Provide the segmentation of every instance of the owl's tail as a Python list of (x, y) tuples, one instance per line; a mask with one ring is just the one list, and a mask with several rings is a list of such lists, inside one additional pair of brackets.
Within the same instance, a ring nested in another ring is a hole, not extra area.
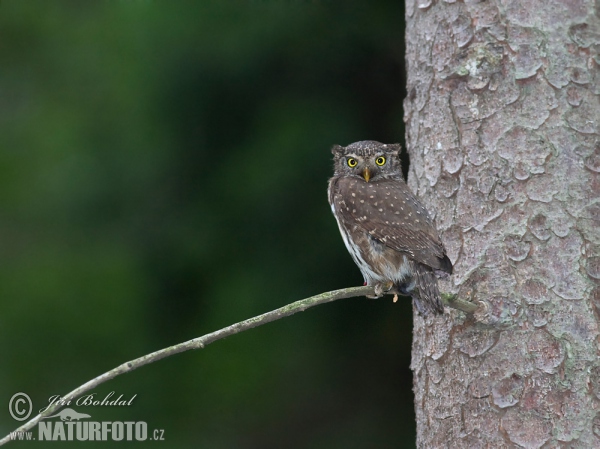
[(414, 266), (415, 288), (411, 293), (415, 305), (420, 313), (425, 316), (432, 314), (443, 314), (444, 308), (440, 295), (438, 287), (437, 279), (432, 268), (414, 261)]

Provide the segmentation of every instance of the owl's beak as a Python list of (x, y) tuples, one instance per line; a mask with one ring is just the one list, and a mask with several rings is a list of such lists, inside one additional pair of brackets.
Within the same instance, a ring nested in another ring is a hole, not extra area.
[(363, 169), (362, 175), (366, 182), (370, 182), (369, 181), (371, 177), (371, 173), (368, 167), (367, 167)]

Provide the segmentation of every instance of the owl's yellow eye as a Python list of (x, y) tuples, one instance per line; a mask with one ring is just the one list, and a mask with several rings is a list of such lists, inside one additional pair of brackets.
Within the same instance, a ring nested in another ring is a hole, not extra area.
[(378, 157), (377, 158), (375, 161), (378, 166), (383, 166), (386, 162), (386, 158), (382, 156)]
[(348, 166), (352, 168), (356, 167), (358, 163), (358, 161), (356, 159), (352, 158), (348, 158), (347, 161)]

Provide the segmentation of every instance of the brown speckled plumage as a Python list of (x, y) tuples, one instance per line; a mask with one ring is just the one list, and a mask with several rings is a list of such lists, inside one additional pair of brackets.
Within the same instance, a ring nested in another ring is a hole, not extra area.
[(335, 173), (329, 184), (329, 201), (348, 250), (361, 271), (368, 285), (374, 285), (380, 289), (382, 285), (391, 285), (390, 293), (411, 294), (417, 308), (422, 314), (443, 313), (443, 306), (441, 302), (434, 270), (451, 273), (452, 266), (429, 215), (421, 203), (410, 191), (403, 179), (398, 154), (400, 150), (400, 145), (387, 145), (372, 141), (361, 141), (345, 147), (333, 146)]

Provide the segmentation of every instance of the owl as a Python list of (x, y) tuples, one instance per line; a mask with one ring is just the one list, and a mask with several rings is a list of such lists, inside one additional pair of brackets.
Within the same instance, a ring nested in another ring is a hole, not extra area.
[(328, 198), (345, 244), (350, 254), (362, 273), (366, 285), (374, 286), (376, 298), (388, 293), (412, 296), (416, 309), (423, 315), (441, 314), (444, 310), (437, 284), (436, 274), (452, 273), (452, 265), (446, 253), (432, 220), (422, 204), (411, 192), (403, 179), (399, 156), (400, 144), (384, 144), (374, 141), (360, 141), (345, 147), (336, 145), (331, 149), (334, 156), (334, 175), (329, 181)]

